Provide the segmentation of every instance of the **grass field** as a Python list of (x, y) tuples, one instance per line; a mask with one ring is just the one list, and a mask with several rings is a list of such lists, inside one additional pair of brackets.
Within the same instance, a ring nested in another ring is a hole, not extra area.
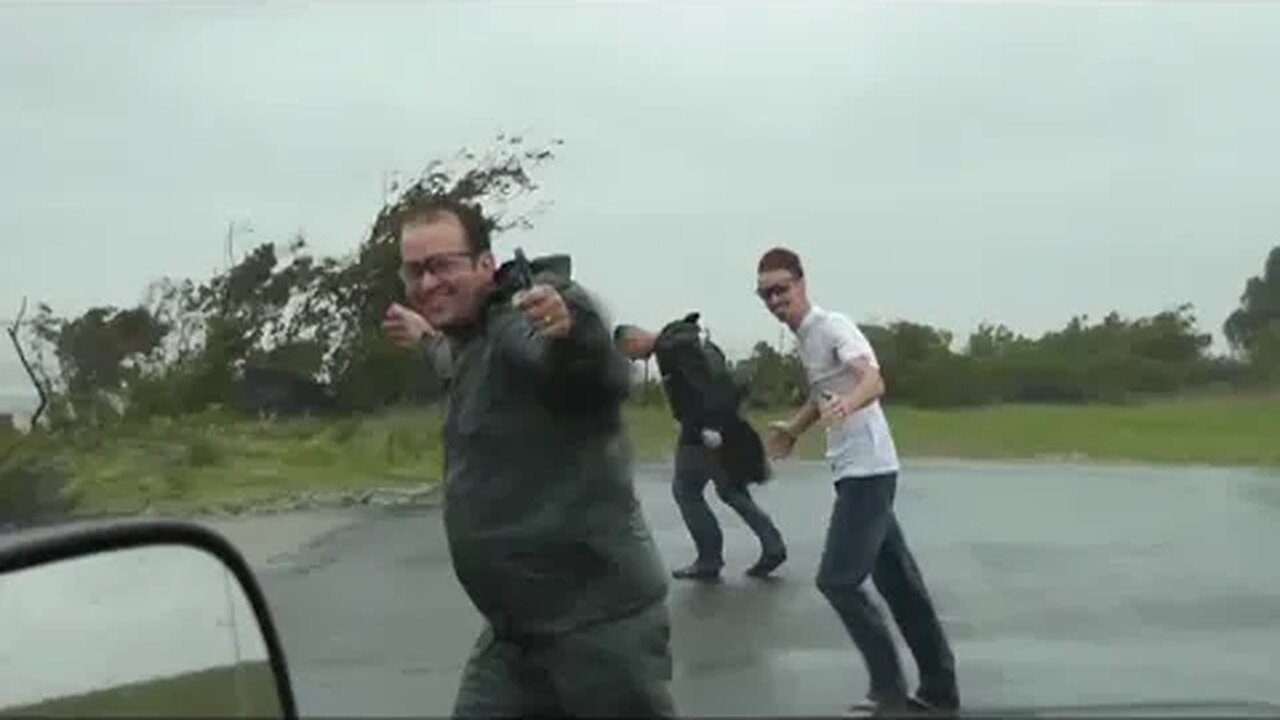
[[(81, 510), (127, 512), (149, 505), (161, 511), (198, 508), (231, 501), (250, 504), (301, 491), (345, 490), (428, 482), (438, 478), (442, 460), (439, 408), (390, 413), (371, 418), (320, 421), (257, 422), (214, 415), (119, 429), (59, 445), (55, 451), (73, 479), (68, 489)], [(933, 411), (891, 406), (888, 411), (902, 456), (989, 459), (1065, 458), (1112, 461), (1280, 467), (1280, 395), (1197, 397), (1124, 406), (1003, 406), (965, 410)], [(674, 442), (673, 422), (662, 405), (628, 407), (627, 427), (640, 461), (669, 458)], [(822, 458), (823, 430), (815, 428), (798, 444), (798, 458)], [(781, 410), (749, 414), (757, 427), (787, 414)]]
[(70, 489), (81, 507), (98, 511), (130, 511), (142, 501), (160, 511), (205, 507), (230, 501), (245, 504), (264, 502), (301, 491), (318, 492), (417, 484), (438, 478), (443, 458), (439, 411), (404, 411), (368, 418), (328, 420), (309, 419), (278, 422), (238, 420), (212, 414), (178, 422), (157, 422), (144, 427), (123, 428), (76, 448), (67, 458), (73, 480)]
[(1073, 407), (1009, 406), (957, 411), (923, 411), (907, 408), (891, 409), (890, 416), (901, 451), (906, 456), (1002, 459), (1069, 457), (1099, 461), (1127, 461), (1158, 464), (1191, 464), (1280, 467), (1280, 396), (1167, 400), (1131, 406), (1081, 406)]

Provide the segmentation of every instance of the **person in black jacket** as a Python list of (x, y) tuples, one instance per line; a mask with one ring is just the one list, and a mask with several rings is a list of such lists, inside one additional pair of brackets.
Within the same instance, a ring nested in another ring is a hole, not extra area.
[(655, 354), (668, 402), (680, 427), (673, 480), (673, 495), (698, 553), (694, 562), (671, 573), (678, 579), (712, 580), (718, 578), (723, 567), (723, 534), (704, 496), (706, 483), (713, 481), (718, 497), (738, 514), (758, 538), (762, 549), (758, 561), (746, 571), (749, 576), (765, 577), (785, 561), (787, 554), (785, 543), (775, 524), (751, 497), (749, 485), (766, 481), (770, 472), (760, 437), (738, 413), (741, 395), (720, 349), (701, 335), (696, 312), (666, 325), (656, 334), (634, 325), (617, 325), (613, 336), (623, 353), (635, 361)]

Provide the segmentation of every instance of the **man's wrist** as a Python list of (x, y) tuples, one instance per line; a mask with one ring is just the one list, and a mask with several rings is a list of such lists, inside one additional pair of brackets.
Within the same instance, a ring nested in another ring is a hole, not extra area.
[(856, 411), (860, 410), (871, 402), (874, 397), (872, 393), (866, 391), (860, 387), (855, 389), (843, 397), (846, 403), (852, 411)]

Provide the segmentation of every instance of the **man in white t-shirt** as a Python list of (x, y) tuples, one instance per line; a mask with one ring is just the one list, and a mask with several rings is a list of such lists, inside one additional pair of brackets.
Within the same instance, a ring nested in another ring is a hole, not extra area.
[[(788, 249), (775, 248), (765, 253), (758, 264), (757, 292), (772, 314), (794, 332), (811, 391), (807, 402), (791, 419), (770, 425), (769, 450), (775, 459), (789, 455), (798, 437), (820, 418), (827, 424), (827, 458), (835, 480), (836, 496), (816, 585), (832, 605), (864, 659), (871, 682), (867, 700), (849, 708), (854, 713), (875, 715), (919, 711), (953, 712), (960, 707), (954, 657), (919, 570), (892, 510), (900, 464), (891, 432), (879, 400), (885, 389), (875, 352), (863, 332), (846, 316), (814, 306), (809, 300), (800, 258)], [(883, 614), (873, 603), (865, 585), (868, 575), (886, 601), (919, 667), (920, 689), (914, 696), (909, 695), (899, 656)]]

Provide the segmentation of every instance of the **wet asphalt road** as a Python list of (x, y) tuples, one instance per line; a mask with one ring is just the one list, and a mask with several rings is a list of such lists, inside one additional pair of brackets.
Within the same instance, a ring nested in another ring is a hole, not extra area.
[[(896, 504), (899, 516), (953, 641), (965, 703), (969, 710), (1107, 704), (1241, 701), (1280, 703), (1280, 562), (1280, 474), (1208, 469), (915, 462), (905, 467)], [(308, 716), (442, 716), (451, 706), (462, 662), (481, 624), (451, 574), (438, 511), (383, 512), (325, 537), (295, 555), (275, 558), (263, 571), (263, 582), (280, 624), (301, 710)], [(712, 496), (712, 504), (726, 531), (728, 568), (721, 585), (672, 584), (674, 691), (682, 715), (830, 715), (863, 695), (867, 683), (859, 657), (812, 583), (833, 494), (822, 464), (780, 465), (777, 479), (757, 493), (786, 535), (792, 556), (771, 582), (749, 580), (740, 573), (756, 556), (757, 546), (744, 525)], [(687, 562), (692, 550), (668, 492), (666, 466), (643, 467), (636, 484), (668, 567)]]

